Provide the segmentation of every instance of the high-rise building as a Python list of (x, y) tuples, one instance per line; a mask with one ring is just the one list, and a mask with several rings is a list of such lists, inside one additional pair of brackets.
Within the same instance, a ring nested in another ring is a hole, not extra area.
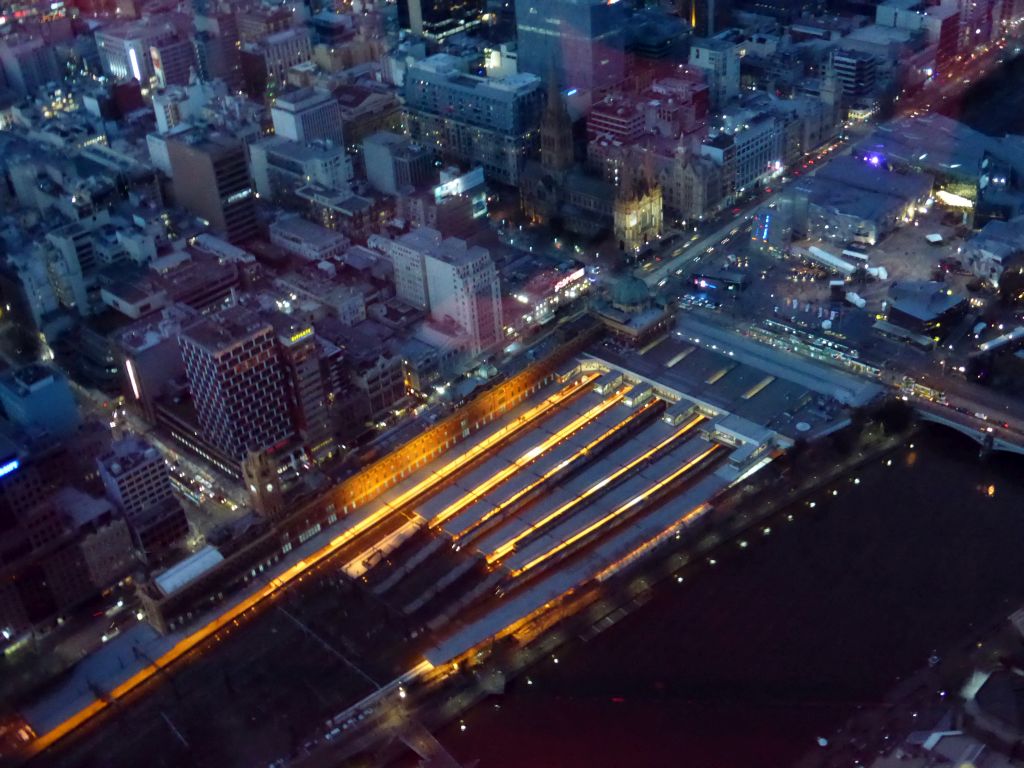
[(624, 56), (626, 16), (625, 3), (610, 3), (604, 0), (515, 0), (518, 49), (518, 68), (520, 72), (531, 72), (545, 79), (555, 77), (562, 89), (605, 90), (622, 82), (625, 72)]
[(397, 195), (400, 191), (409, 191), (426, 183), (434, 176), (433, 155), (426, 147), (412, 142), (406, 137), (395, 133), (382, 131), (366, 137), (362, 142), (362, 153), (368, 181), (377, 190), (386, 194)]
[(118, 344), (124, 367), (123, 391), (126, 398), (140, 408), (148, 421), (155, 422), (157, 403), (184, 375), (184, 367), (178, 342), (178, 335), (182, 322), (190, 321), (196, 312), (185, 304), (173, 304), (157, 313), (153, 313), (123, 330), (119, 335)]
[(831, 64), (832, 69), (841, 86), (844, 98), (851, 100), (857, 100), (871, 95), (875, 89), (876, 79), (877, 62), (874, 57), (867, 53), (855, 50), (838, 49), (832, 52)]
[(240, 306), (233, 306), (212, 315), (202, 317), (183, 329), (179, 341), (199, 424), (207, 440), (227, 456), (240, 462), (251, 452), (267, 449), (290, 437), (294, 433), (287, 405), (285, 377), (278, 354), (276, 334), (272, 326), (250, 310)]
[(5, 374), (0, 379), (0, 404), (9, 421), (30, 432), (44, 431), (53, 438), (63, 438), (75, 433), (81, 422), (70, 386), (64, 375), (56, 369), (42, 364), (31, 364)]
[[(730, 25), (731, 0), (680, 0), (677, 6), (680, 14), (686, 18), (695, 34), (709, 38)], [(793, 11), (787, 14), (780, 13), (782, 6), (795, 5), (784, 0), (777, 4), (781, 7), (762, 7), (763, 3), (756, 8), (775, 16), (787, 16), (794, 15)]]
[(12, 35), (0, 44), (0, 74), (9, 88), (22, 95), (29, 95), (49, 82), (57, 82), (61, 78), (54, 52), (54, 48), (41, 39)]
[(379, 235), (371, 237), (369, 241), (370, 247), (382, 251), (392, 264), (397, 297), (417, 308), (425, 310), (429, 308), (429, 300), (424, 269), (424, 252), (440, 247), (442, 240), (440, 232), (427, 228), (417, 228), (393, 240)]
[(312, 57), (312, 49), (309, 31), (304, 27), (293, 27), (266, 36), (257, 46), (261, 54), (266, 70), (268, 81), (280, 88), (287, 80), (287, 72), (291, 67), (310, 61)]
[(97, 458), (100, 477), (110, 499), (116, 503), (129, 519), (133, 519), (145, 510), (174, 498), (165, 460), (155, 447), (137, 436), (127, 436), (113, 443), (110, 450)]
[(734, 199), (737, 191), (736, 182), (736, 146), (733, 135), (722, 132), (705, 140), (700, 147), (700, 156), (711, 160), (717, 167), (720, 180), (720, 200), (726, 203), (731, 203)]
[(425, 271), (431, 316), (437, 321), (443, 322), (452, 319), (469, 337), (471, 355), (496, 350), (503, 340), (503, 332), (500, 278), (496, 267), (487, 250), (479, 246), (467, 247), (465, 240), (449, 238), (442, 241), (441, 248), (425, 254)]
[(311, 182), (326, 188), (338, 190), (347, 188), (353, 174), (350, 159), (342, 147), (328, 142), (301, 143), (278, 137), (272, 137), (250, 145), (250, 155), (254, 184), (261, 197), (277, 201), (289, 201), (299, 188)]
[(929, 45), (935, 46), (935, 72), (941, 74), (949, 71), (953, 64), (960, 44), (960, 11), (953, 4), (930, 5), (920, 0), (887, 0), (876, 7), (876, 24), (914, 32), (923, 31)]
[(236, 14), (239, 36), (242, 43), (257, 42), (267, 35), (286, 30), (293, 25), (293, 16), (292, 9), (284, 5), (273, 7), (258, 5), (253, 7), (240, 9)]
[(432, 148), (446, 160), (482, 166), (486, 175), (502, 183), (515, 185), (527, 155), (537, 144), (537, 132), (543, 108), (543, 92), (540, 79), (535, 75), (521, 74), (495, 79), (466, 74), (464, 64), (450, 55), (439, 54), (414, 64), (406, 75), (404, 91), (409, 134), (413, 140)]
[[(723, 114), (723, 132), (731, 136), (734, 153), (733, 162), (734, 182), (737, 193), (741, 195), (760, 183), (764, 182), (782, 169), (786, 140), (786, 116), (767, 111), (741, 109)], [(808, 120), (804, 117), (790, 117), (789, 124), (798, 128)], [(793, 148), (797, 148), (800, 144), (799, 131), (794, 130), (791, 135)], [(795, 149), (796, 154), (791, 161), (803, 154)]]
[(278, 337), (281, 359), (285, 376), (287, 394), (293, 422), (307, 452), (316, 460), (333, 453), (334, 448), (325, 380), (322, 372), (318, 344), (312, 327), (290, 324), (279, 329)]
[(959, 51), (963, 54), (968, 54), (980, 46), (991, 42), (998, 27), (994, 0), (958, 0), (957, 5), (959, 12), (960, 36)]
[(155, 73), (151, 49), (167, 46), (185, 38), (181, 29), (173, 23), (157, 19), (132, 21), (96, 32), (95, 39), (101, 65), (105, 74), (116, 79), (134, 79), (147, 86)]
[(394, 268), (397, 295), (414, 306), (427, 310), (432, 318), (439, 323), (454, 323), (468, 339), (468, 352), (475, 355), (496, 348), (503, 338), (500, 277), (488, 250), (478, 246), (469, 247), (465, 241), (457, 238), (444, 238), (435, 230), (420, 227), (394, 240), (378, 237), (371, 238), (371, 246), (383, 251), (391, 260)]
[(102, 262), (97, 250), (93, 231), (95, 223), (106, 223), (110, 218), (104, 210), (100, 215), (55, 228), (46, 233), (46, 241), (50, 248), (49, 271), (51, 284), (62, 305), (85, 316), (92, 312), (91, 294), (95, 294), (95, 285)]
[(398, 7), (399, 23), (402, 29), (410, 31), (414, 35), (434, 40), (441, 40), (453, 34), (466, 31), (479, 26), (485, 7), (485, 0), (399, 0)]
[(123, 513), (141, 551), (147, 555), (153, 555), (173, 545), (188, 533), (187, 518), (173, 493), (166, 462), (157, 449), (141, 438), (131, 435), (114, 442), (109, 450), (97, 458), (98, 471), (108, 496)]
[(739, 94), (740, 84), (740, 64), (741, 54), (739, 45), (728, 37), (720, 37), (696, 39), (692, 40), (689, 55), (689, 66), (703, 70), (706, 75), (712, 109), (718, 109)]
[(247, 152), (241, 140), (219, 133), (195, 129), (168, 138), (167, 146), (176, 201), (192, 213), (206, 221), (213, 230), (233, 243), (252, 239), (257, 233), (257, 225), (254, 192), (249, 173)]
[(275, 135), (299, 142), (310, 142), (318, 140), (328, 140), (340, 147), (344, 147), (340, 104), (329, 92), (311, 88), (301, 88), (282, 93), (278, 96), (271, 111)]
[(164, 88), (170, 85), (184, 85), (188, 84), (195, 69), (195, 51), (193, 43), (190, 39), (183, 38), (161, 41), (151, 46), (149, 54), (158, 86)]
[(237, 21), (233, 10), (226, 2), (222, 4), (213, 0), (193, 0), (195, 33), (193, 37), (198, 78), (206, 81), (223, 80), (233, 90), (238, 89), (242, 81), (239, 48), (240, 41)]

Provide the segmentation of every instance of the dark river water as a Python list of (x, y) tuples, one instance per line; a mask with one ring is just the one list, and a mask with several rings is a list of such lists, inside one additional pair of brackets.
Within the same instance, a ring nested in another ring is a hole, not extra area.
[(440, 738), (465, 765), (478, 758), (480, 768), (676, 766), (691, 768), (777, 768), (795, 763), (821, 735), (829, 735), (861, 705), (875, 704), (901, 678), (924, 666), (933, 652), (955, 647), (975, 630), (996, 621), (1024, 602), (1024, 571), (1019, 567), (1024, 540), (1024, 458), (1001, 454), (979, 461), (977, 444), (935, 427), (892, 456), (891, 467), (881, 458), (837, 486), (838, 496), (819, 493), (815, 509), (798, 508), (791, 523), (780, 515), (768, 536), (749, 534), (750, 547), (727, 546), (714, 567), (703, 568), (682, 584), (662, 583), (652, 601), (588, 643), (577, 640), (538, 666), (510, 685), (505, 696), (490, 700), (465, 716), (466, 731), (453, 727)]
[(1002, 136), (1009, 133), (1024, 134), (1024, 55), (1011, 61), (971, 88), (960, 101), (943, 110), (948, 116), (961, 121), (978, 131), (994, 136)]

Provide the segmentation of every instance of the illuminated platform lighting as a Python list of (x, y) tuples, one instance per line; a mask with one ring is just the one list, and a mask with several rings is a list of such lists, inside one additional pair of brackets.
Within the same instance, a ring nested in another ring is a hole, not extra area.
[(560, 462), (531, 483), (500, 504), (496, 505), (468, 527), (459, 532), (454, 538), (459, 541), (471, 534), (496, 516), (500, 514), (573, 463), (589, 453), (600, 444), (635, 421), (641, 415), (661, 402), (658, 398), (649, 401), (640, 409), (632, 413), (625, 419), (595, 438), (566, 459)]
[(511, 573), (512, 578), (517, 577), (546, 561), (570, 547), (574, 544), (648, 499), (663, 488), (687, 473), (721, 448), (720, 444), (713, 444), (705, 451), (644, 491), (556, 545)]
[(509, 465), (496, 472), (489, 478), (436, 515), (429, 523), (431, 528), (436, 528), (469, 506), (515, 474), (537, 458), (550, 450), (621, 401), (627, 390), (622, 389), (586, 412), (552, 435), (523, 454)]
[(697, 416), (666, 439), (590, 487), (578, 496), (568, 501), (522, 531), (499, 547), (486, 558), (489, 565), (511, 553), (520, 541), (566, 513), (617, 479), (657, 454), (707, 419), (702, 416)]

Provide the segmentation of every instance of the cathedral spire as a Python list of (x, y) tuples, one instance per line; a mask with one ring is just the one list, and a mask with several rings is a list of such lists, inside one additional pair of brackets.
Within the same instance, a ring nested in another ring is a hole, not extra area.
[(553, 171), (565, 171), (574, 164), (574, 148), (572, 119), (568, 111), (559, 87), (553, 60), (549, 65), (547, 101), (540, 128), (541, 142), (541, 161), (546, 170)]

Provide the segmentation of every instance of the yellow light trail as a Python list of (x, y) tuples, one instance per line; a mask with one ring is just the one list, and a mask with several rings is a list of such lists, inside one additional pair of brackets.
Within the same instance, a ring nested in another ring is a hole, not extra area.
[(512, 434), (575, 394), (598, 377), (597, 373), (586, 375), (528, 410), (474, 447), (431, 474), (427, 478), (368, 516), (315, 552), (291, 566), (253, 594), (233, 606), (180, 640), (152, 663), (141, 669), (110, 691), (105, 699), (97, 699), (27, 745), (23, 754), (29, 757), (43, 751), (132, 692), (163, 669), (177, 661), (248, 611), (296, 579), (362, 533), (424, 492), (433, 484), (442, 480)]
[(496, 472), (489, 478), (451, 504), (430, 520), (429, 524), (430, 528), (436, 528), (466, 508), (536, 459), (553, 448), (574, 433), (620, 402), (621, 402), (628, 388), (623, 388), (575, 419), (516, 459), (509, 465)]
[(659, 399), (653, 399), (644, 404), (641, 408), (633, 412), (624, 420), (618, 423), (588, 443), (573, 454), (546, 472), (533, 482), (514, 494), (503, 502), (495, 506), (460, 532), (454, 536), (456, 542), (471, 534), (496, 516), (500, 514), (541, 485), (549, 480), (569, 465), (588, 454), (597, 446), (632, 423), (641, 415), (661, 402)]
[(563, 551), (581, 539), (592, 533), (639, 504), (649, 499), (652, 495), (691, 470), (698, 464), (721, 448), (720, 444), (712, 444), (708, 449), (646, 490), (595, 521), (511, 573), (512, 578), (517, 577)]
[(566, 502), (534, 523), (530, 525), (500, 546), (487, 557), (487, 563), (491, 564), (512, 552), (520, 541), (564, 514), (616, 480), (661, 451), (704, 421), (705, 416), (697, 416), (670, 436), (603, 479), (591, 486), (578, 496)]

